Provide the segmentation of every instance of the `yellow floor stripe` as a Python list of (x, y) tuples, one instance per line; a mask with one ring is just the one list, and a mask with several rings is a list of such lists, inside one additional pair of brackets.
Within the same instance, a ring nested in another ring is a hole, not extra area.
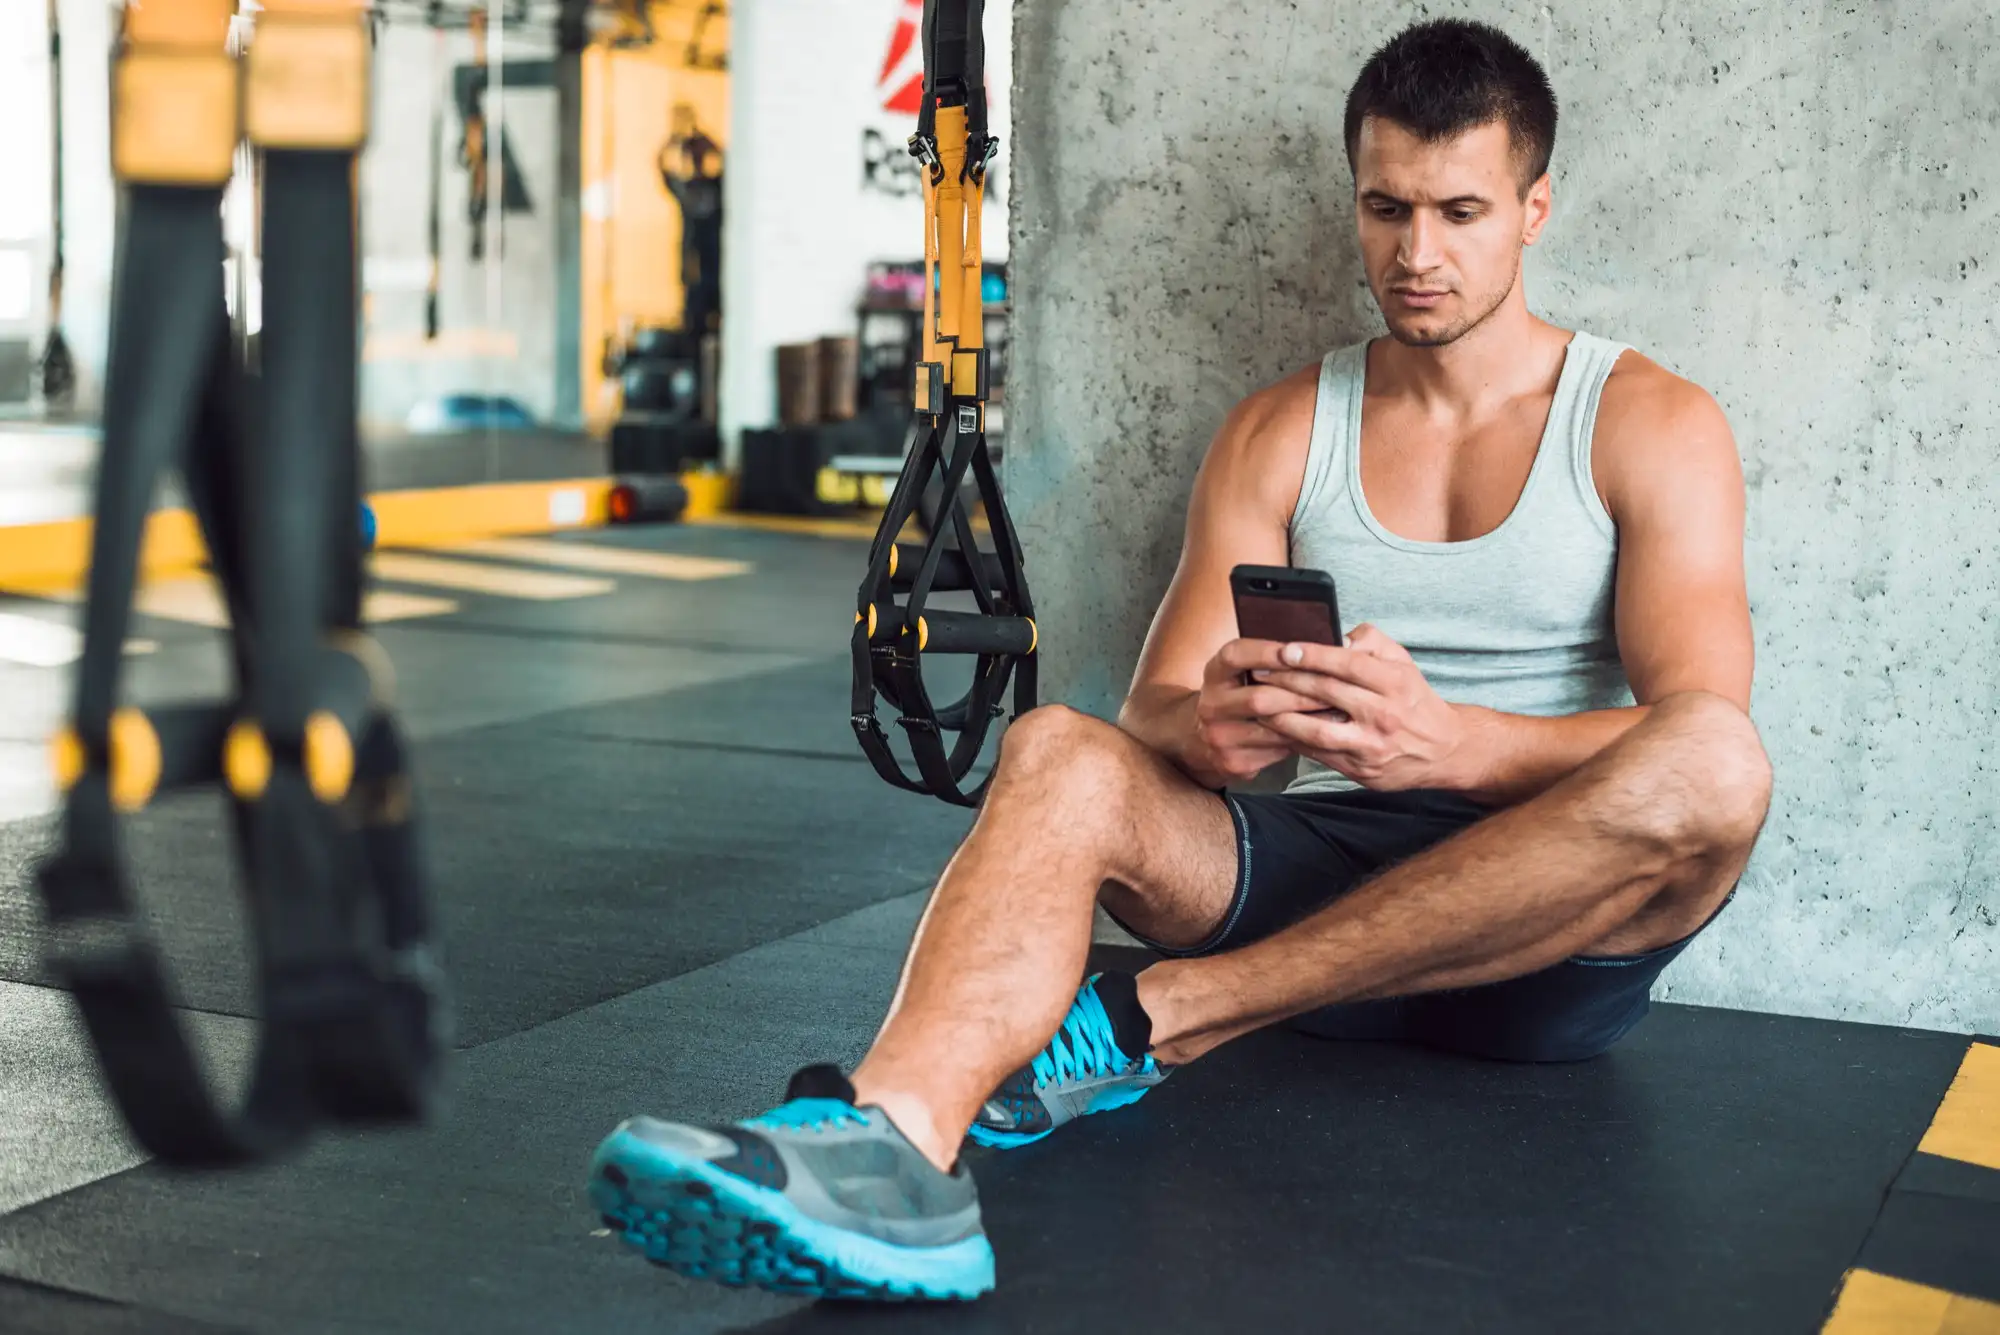
[(601, 526), (607, 517), (607, 498), (613, 482), (608, 478), (581, 478), (544, 482), (482, 484), (422, 490), (373, 493), (369, 498), (378, 522), (379, 547), (432, 545), (508, 534), (541, 533), (570, 528)]
[[(208, 575), (190, 575), (150, 581), (139, 590), (132, 605), (136, 614), (221, 630), (230, 624), (219, 586)], [(390, 591), (371, 591), (364, 596), (363, 619), (371, 624), (450, 614), (458, 610), (458, 603), (449, 599)], [(51, 595), (60, 601), (72, 603), (81, 601), (81, 591), (69, 590)], [(128, 643), (127, 652), (141, 652)]]
[(460, 608), (455, 600), (428, 595), (421, 595), (388, 590), (371, 590), (364, 595), (363, 619), (368, 625), (452, 614)]
[(378, 579), (490, 594), (505, 597), (542, 601), (579, 598), (610, 593), (615, 587), (613, 580), (497, 566), (404, 552), (382, 552), (371, 557), (372, 572)]
[(1850, 1271), (1835, 1309), (1821, 1335), (2000, 1335), (2000, 1305), (1863, 1270)]
[(1923, 1152), (2000, 1170), (2000, 1046), (1975, 1042), (1968, 1050), (1956, 1076), (1918, 1148)]
[(453, 553), (568, 567), (574, 569), (682, 581), (700, 581), (743, 575), (755, 570), (753, 564), (745, 561), (533, 538), (499, 538), (451, 545), (443, 550)]

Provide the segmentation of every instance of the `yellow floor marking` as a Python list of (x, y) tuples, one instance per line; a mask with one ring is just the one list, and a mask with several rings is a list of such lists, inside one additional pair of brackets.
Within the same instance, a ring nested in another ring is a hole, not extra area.
[[(208, 628), (226, 629), (230, 623), (219, 586), (208, 575), (190, 575), (150, 581), (134, 597), (134, 613)], [(370, 591), (364, 597), (363, 616), (366, 623), (377, 623), (443, 615), (458, 611), (458, 604), (451, 599), (389, 591)], [(158, 647), (151, 641), (128, 641), (127, 652), (151, 652)], [(82, 591), (72, 590), (50, 595), (60, 601), (74, 603), (82, 601)]]
[[(61, 667), (75, 662), (82, 655), (83, 639), (81, 632), (74, 627), (28, 615), (0, 612), (0, 662), (36, 667)], [(151, 654), (158, 649), (157, 642), (133, 637), (123, 647), (127, 655)]]
[(616, 587), (612, 580), (497, 566), (403, 552), (382, 552), (371, 557), (372, 574), (378, 579), (484, 593), (527, 600), (555, 600), (580, 598), (608, 593)]
[(1822, 1335), (2000, 1335), (2000, 1305), (1859, 1269), (1849, 1272), (1835, 1310), (1823, 1328)]
[(1923, 1152), (2000, 1170), (2000, 1046), (1975, 1042), (1968, 1050), (1956, 1075), (1918, 1149)]
[(190, 575), (151, 582), (141, 587), (134, 599), (134, 611), (143, 615), (213, 628), (226, 628), (230, 623), (219, 587), (213, 579), (204, 575)]
[(371, 590), (364, 595), (363, 608), (364, 623), (374, 624), (452, 614), (459, 609), (459, 604), (452, 599), (387, 590)]
[(573, 569), (683, 581), (700, 581), (748, 574), (755, 568), (746, 561), (533, 538), (498, 538), (450, 545), (442, 550), (453, 553), (568, 567)]

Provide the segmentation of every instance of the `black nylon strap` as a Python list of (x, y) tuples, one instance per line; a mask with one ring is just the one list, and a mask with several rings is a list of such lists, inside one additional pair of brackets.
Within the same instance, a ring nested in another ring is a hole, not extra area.
[[(998, 588), (989, 587), (982, 561), (968, 583), (983, 615), (1032, 617), (1033, 609), (1015, 535), (983, 432), (960, 433), (955, 426), (927, 431), (899, 477), (877, 536), (860, 594), (851, 645), (854, 671), (850, 718), (865, 755), (887, 783), (963, 805), (977, 805), (986, 784), (968, 788), (964, 781), (977, 762), (1011, 680), (1015, 717), (1035, 707), (1036, 655), (979, 655), (975, 661), (972, 684), (960, 700), (940, 708), (931, 701), (922, 673), (923, 654), (915, 633), (947, 544), (955, 540), (962, 550), (973, 550), (974, 533), (961, 491), (968, 472), (986, 513), (1001, 576)], [(900, 603), (887, 570), (889, 555), (927, 480), (940, 475), (948, 502), (924, 549), (924, 558)], [(874, 714), (877, 694), (896, 707), (917, 777), (906, 774)], [(870, 644), (867, 621), (870, 608), (892, 607), (896, 623)], [(948, 463), (938, 437), (947, 433), (952, 440)]]
[[(58, 844), (37, 875), (50, 929), (50, 968), (74, 993), (110, 1088), (139, 1144), (171, 1166), (204, 1167), (251, 1163), (299, 1143), (320, 1123), (416, 1120), (431, 1107), (446, 1043), (406, 758), (391, 718), (356, 692), (358, 664), (326, 646), (356, 624), (361, 584), (354, 419), (354, 253), (349, 156), (268, 153), (265, 360), (273, 381), (268, 418), (246, 407), (222, 304), (220, 190), (132, 185), (118, 267), (87, 599), (72, 725), (83, 771), (67, 789)], [(154, 711), (161, 788), (212, 785), (223, 773), (223, 732), (232, 720), (257, 717), (271, 765), (264, 791), (231, 807), (256, 942), (260, 1023), (251, 1087), (240, 1106), (226, 1106), (180, 1024), (166, 967), (144, 927), (125, 866), (114, 788), (113, 717), (144, 522), (161, 471), (180, 470), (231, 613), (235, 682), (230, 698)], [(299, 735), (305, 715), (318, 708), (350, 722), (355, 774), (346, 800), (331, 805), (311, 790)]]
[(984, 0), (926, 0), (922, 24), (925, 82), (916, 140), (935, 148), (936, 108), (940, 105), (965, 105), (967, 118), (968, 142), (964, 171), (977, 177), (984, 173), (991, 142), (988, 101), (985, 89)]
[[(965, 786), (1011, 683), (1015, 716), (1035, 707), (1035, 653), (977, 655), (971, 683), (963, 697), (939, 708), (931, 699), (924, 679), (925, 613), (947, 550), (955, 550), (979, 616), (1031, 619), (1032, 609), (1019, 548), (984, 435), (983, 375), (976, 393), (950, 393), (942, 405), (930, 401), (875, 537), (860, 590), (851, 647), (853, 677), (850, 720), (864, 754), (885, 782), (970, 807), (980, 801), (986, 785)], [(989, 157), (982, 0), (926, 0), (922, 28), (926, 85), (912, 150), (938, 173), (937, 110), (941, 105), (966, 107), (965, 173), (978, 180)], [(900, 536), (928, 485), (936, 480), (945, 501), (914, 564), (897, 572), (909, 582), (900, 602), (890, 570)], [(917, 776), (909, 775), (875, 714), (877, 696), (894, 706)], [(968, 479), (979, 497), (994, 541), (990, 560), (981, 554), (963, 495)], [(956, 380), (947, 367), (945, 385)]]

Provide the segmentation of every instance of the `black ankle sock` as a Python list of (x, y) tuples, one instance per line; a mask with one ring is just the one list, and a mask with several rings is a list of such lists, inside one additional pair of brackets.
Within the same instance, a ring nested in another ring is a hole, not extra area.
[(835, 1099), (851, 1104), (855, 1102), (856, 1092), (851, 1083), (838, 1067), (830, 1064), (818, 1064), (801, 1069), (792, 1077), (787, 1092), (787, 1101), (809, 1098), (818, 1099)]
[(1136, 976), (1128, 973), (1107, 971), (1097, 976), (1095, 990), (1111, 1022), (1115, 1040), (1123, 1053), (1135, 1061), (1143, 1059), (1150, 1048), (1152, 1035), (1152, 1021), (1137, 997)]

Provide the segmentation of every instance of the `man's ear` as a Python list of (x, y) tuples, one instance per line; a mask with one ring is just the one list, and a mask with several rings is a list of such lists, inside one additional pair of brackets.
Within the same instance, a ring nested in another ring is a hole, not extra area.
[(1540, 234), (1552, 214), (1552, 180), (1550, 174), (1545, 172), (1530, 188), (1524, 202), (1525, 217), (1522, 244), (1527, 247), (1536, 244)]

